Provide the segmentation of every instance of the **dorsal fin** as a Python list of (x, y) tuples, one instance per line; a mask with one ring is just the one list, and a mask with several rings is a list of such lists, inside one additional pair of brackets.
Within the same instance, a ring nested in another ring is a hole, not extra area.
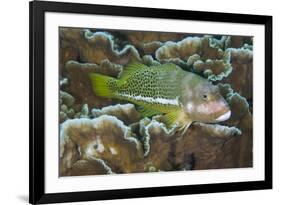
[(129, 64), (124, 68), (123, 69), (118, 78), (121, 80), (125, 80), (126, 79), (130, 76), (135, 72), (140, 69), (146, 68), (150, 68), (149, 67), (143, 64), (136, 62), (134, 62)]

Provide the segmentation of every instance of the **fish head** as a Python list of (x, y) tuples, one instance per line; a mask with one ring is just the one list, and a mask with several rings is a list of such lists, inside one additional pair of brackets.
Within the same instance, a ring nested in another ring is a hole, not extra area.
[(230, 118), (231, 112), (227, 102), (221, 95), (218, 87), (212, 84), (205, 79), (201, 81), (193, 86), (189, 86), (183, 91), (186, 92), (182, 95), (181, 102), (184, 112), (194, 121), (209, 123), (216, 123), (224, 121)]

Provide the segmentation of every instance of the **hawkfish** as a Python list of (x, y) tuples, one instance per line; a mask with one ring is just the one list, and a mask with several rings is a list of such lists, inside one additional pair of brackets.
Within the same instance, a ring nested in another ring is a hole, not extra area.
[(185, 71), (175, 64), (169, 63), (157, 66), (149, 66), (139, 63), (131, 63), (126, 66), (116, 79), (102, 74), (94, 73), (89, 74), (92, 84), (92, 89), (97, 96), (128, 101), (136, 105), (143, 117), (151, 117), (155, 115), (160, 115), (159, 120), (164, 123), (169, 128), (174, 126), (185, 132), (193, 122), (214, 123), (222, 122), (230, 118), (231, 112), (227, 102), (221, 95), (217, 86), (214, 85), (204, 78), (191, 72)]

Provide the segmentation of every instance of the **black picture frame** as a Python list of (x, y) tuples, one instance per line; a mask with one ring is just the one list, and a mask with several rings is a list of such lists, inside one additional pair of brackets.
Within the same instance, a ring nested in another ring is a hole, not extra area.
[[(222, 13), (161, 9), (117, 6), (110, 6), (87, 4), (68, 3), (39, 1), (34, 1), (29, 4), (30, 18), (30, 76), (30, 108), (30, 140), (29, 193), (29, 202), (33, 204), (98, 200), (161, 196), (191, 194), (253, 190), (268, 189), (272, 189), (272, 16), (253, 15)], [(261, 181), (253, 181), (228, 183), (191, 185), (162, 187), (129, 189), (98, 191), (94, 191), (63, 193), (45, 193), (45, 170), (44, 159), (45, 151), (44, 140), (45, 99), (44, 60), (45, 18), (45, 12), (77, 13), (82, 14), (98, 14), (116, 16), (122, 16), (145, 17), (171, 19), (194, 20), (200, 21), (237, 23), (258, 24), (265, 26), (265, 81), (265, 175), (265, 180)]]

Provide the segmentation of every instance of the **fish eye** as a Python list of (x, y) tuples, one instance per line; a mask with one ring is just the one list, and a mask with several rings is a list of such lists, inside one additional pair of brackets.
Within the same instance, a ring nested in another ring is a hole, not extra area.
[(205, 100), (209, 99), (208, 98), (207, 94), (203, 94), (203, 99)]

